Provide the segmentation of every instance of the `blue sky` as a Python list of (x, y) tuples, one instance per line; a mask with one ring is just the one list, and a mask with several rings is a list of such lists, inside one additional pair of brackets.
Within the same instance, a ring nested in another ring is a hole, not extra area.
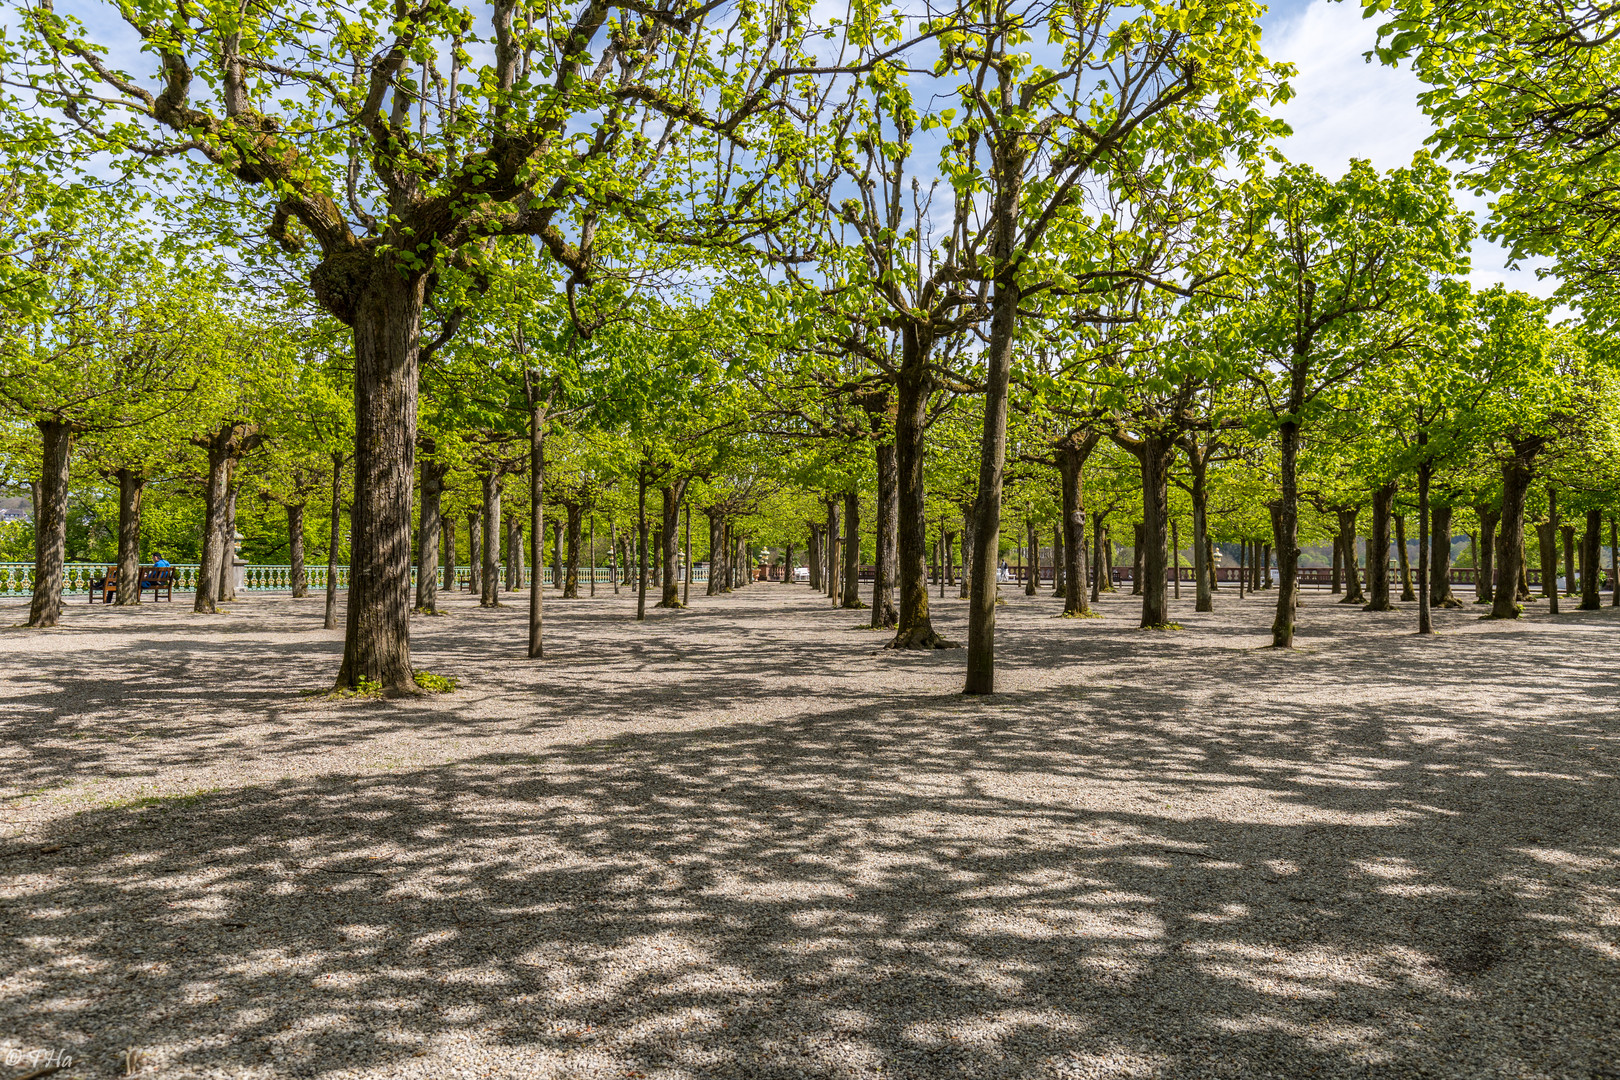
[[(1264, 51), (1271, 58), (1293, 62), (1299, 70), (1292, 83), (1297, 95), (1281, 112), (1295, 132), (1280, 148), (1290, 159), (1310, 164), (1328, 176), (1341, 175), (1351, 157), (1368, 159), (1380, 170), (1405, 164), (1433, 130), (1414, 100), (1422, 85), (1409, 71), (1366, 62), (1362, 55), (1374, 45), (1376, 22), (1362, 19), (1359, 0), (1276, 0), (1262, 22)], [(1502, 248), (1479, 239), (1473, 247), (1472, 281), (1478, 288), (1500, 281), (1535, 295), (1548, 296), (1555, 283), (1536, 279), (1532, 264), (1510, 271)], [(1486, 201), (1459, 192), (1459, 204), (1474, 211), (1481, 224), (1487, 212)]]

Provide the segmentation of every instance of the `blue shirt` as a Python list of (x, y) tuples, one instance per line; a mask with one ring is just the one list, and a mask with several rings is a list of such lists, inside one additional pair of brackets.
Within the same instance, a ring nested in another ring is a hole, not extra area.
[(155, 567), (169, 567), (171, 564), (166, 560), (159, 556), (152, 564)]

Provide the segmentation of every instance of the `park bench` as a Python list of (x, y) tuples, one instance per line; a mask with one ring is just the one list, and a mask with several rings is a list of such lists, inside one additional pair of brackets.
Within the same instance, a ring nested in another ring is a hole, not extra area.
[[(172, 589), (175, 573), (174, 567), (142, 566), (138, 570), (139, 591), (152, 590), (154, 602), (160, 598), (172, 602)], [(118, 567), (108, 566), (102, 576), (91, 580), (89, 591), (89, 602), (93, 604), (99, 596), (103, 604), (110, 604), (117, 595)]]

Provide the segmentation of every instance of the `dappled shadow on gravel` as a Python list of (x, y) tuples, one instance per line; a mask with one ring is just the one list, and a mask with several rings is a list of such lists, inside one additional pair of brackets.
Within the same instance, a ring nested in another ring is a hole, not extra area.
[[(1256, 649), (1264, 624), (1258, 603), (1177, 635), (1132, 631), (1123, 599), (1096, 622), (1051, 621), (1052, 603), (1007, 606), (1002, 660), (1007, 692), (988, 702), (951, 696), (961, 660), (879, 656), (870, 637), (848, 644), (853, 617), (775, 593), (744, 596), (638, 628), (613, 608), (560, 619), (573, 674), (493, 674), (511, 619), (463, 612), (423, 634), (428, 666), (470, 677), (463, 694), (401, 706), (314, 706), (274, 689), (278, 660), (213, 705), (199, 692), (171, 731), (105, 686), (87, 699), (108, 726), (137, 713), (165, 770), (186, 755), (249, 753), (263, 772), (210, 792), (174, 781), (150, 799), (88, 799), (0, 846), (0, 1045), (68, 1049), (87, 1075), (119, 1075), (130, 1047), (145, 1053), (152, 1075), (630, 1077), (1620, 1077), (1620, 721), (1608, 669), (1620, 623), (1609, 617), (1505, 627), (1453, 618), (1438, 643), (1313, 604), (1318, 638), (1296, 655)], [(8, 716), (43, 761), (81, 717), (37, 688)], [(295, 755), (268, 733), (239, 741), (229, 728), (246, 717), (321, 758), (356, 740), (403, 761), (280, 774)], [(72, 761), (73, 771), (154, 768), (141, 741), (109, 740)], [(398, 749), (407, 735), (436, 748), (429, 765)], [(228, 662), (199, 643), (189, 662), (215, 672)], [(164, 653), (132, 643), (128, 662)], [(602, 723), (569, 727), (582, 710)]]

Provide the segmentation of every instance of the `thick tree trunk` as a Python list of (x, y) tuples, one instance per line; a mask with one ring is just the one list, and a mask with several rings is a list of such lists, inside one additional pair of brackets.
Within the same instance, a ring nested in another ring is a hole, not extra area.
[(648, 525), (646, 506), (646, 496), (648, 481), (645, 467), (638, 468), (637, 566), (637, 621), (643, 621), (645, 617), (649, 570)]
[(1281, 490), (1274, 526), (1279, 576), (1277, 606), (1272, 629), (1274, 648), (1292, 648), (1297, 614), (1298, 592), (1298, 553), (1297, 538), (1298, 508), (1297, 463), (1299, 434), (1297, 421), (1287, 420), (1279, 426)]
[(481, 607), (499, 607), (500, 571), (499, 555), (502, 542), (501, 493), (501, 472), (491, 470), (480, 477), (483, 514), (482, 529), (483, 543), (480, 602)]
[(851, 490), (844, 494), (844, 526), (845, 530), (844, 573), (841, 606), (847, 609), (864, 609), (867, 605), (860, 599), (859, 570), (861, 564), (860, 497), (858, 490)]
[(876, 446), (877, 500), (873, 596), (871, 608), (871, 625), (873, 629), (891, 628), (898, 624), (898, 612), (895, 602), (895, 584), (897, 552), (898, 506), (898, 474), (895, 450), (892, 440), (884, 440)]
[(838, 498), (829, 498), (824, 501), (826, 526), (828, 541), (826, 547), (827, 562), (826, 575), (826, 596), (836, 603), (839, 599), (842, 586), (842, 571), (843, 561), (842, 542), (843, 538), (840, 525)]
[[(808, 583), (811, 590), (820, 591), (821, 563), (821, 546), (820, 525), (811, 522), (808, 527), (807, 555)], [(710, 517), (710, 552), (714, 551), (714, 519)], [(713, 558), (711, 553), (710, 594), (715, 591), (712, 566)]]
[[(305, 503), (285, 506), (288, 533), (291, 586), (293, 598), (305, 598), (308, 594), (308, 590), (305, 560), (304, 525)], [(426, 574), (431, 579), (433, 575), (431, 567)]]
[(338, 555), (341, 537), (341, 501), (343, 457), (340, 453), (332, 453), (332, 483), (329, 522), (327, 581), (325, 596), (324, 629), (333, 630), (338, 628), (336, 598), (338, 579)]
[(1083, 472), (1085, 464), (1098, 440), (1097, 434), (1089, 434), (1077, 443), (1072, 440), (1058, 448), (1057, 454), (1061, 483), (1061, 498), (1064, 530), (1063, 547), (1065, 560), (1064, 577), (1075, 584), (1064, 590), (1064, 616), (1069, 617), (1090, 617), (1092, 613), (1089, 595), (1086, 552), (1086, 510), (1084, 504)]
[[(119, 508), (117, 602), (121, 607), (140, 603), (140, 549), (141, 513), (146, 477), (138, 471), (126, 468), (117, 470), (120, 497)], [(295, 550), (295, 575), (302, 573), (302, 505), (287, 508), (290, 540), (292, 540), (295, 510), (299, 534)], [(295, 596), (299, 584), (295, 576)]]
[(567, 537), (567, 549), (564, 571), (565, 577), (564, 598), (576, 599), (580, 597), (580, 575), (583, 540), (583, 505), (577, 502), (572, 502), (565, 505)]
[(475, 595), (482, 595), (484, 546), (479, 513), (471, 511), (468, 515), (469, 545), (469, 591)]
[(971, 565), (973, 542), (974, 514), (972, 503), (962, 506), (962, 518), (961, 569), (959, 598), (970, 599)]
[[(725, 591), (725, 564), (723, 515), (716, 509), (704, 510), (708, 521), (708, 541), (709, 569), (706, 594), (713, 596)], [(811, 525), (811, 587), (820, 590), (822, 578), (820, 526)]]
[(525, 559), (523, 547), (524, 531), (522, 517), (515, 513), (506, 520), (506, 555), (505, 578), (507, 591), (520, 591), (524, 586)]
[(1600, 590), (1602, 577), (1601, 564), (1601, 547), (1602, 516), (1600, 510), (1588, 509), (1585, 513), (1584, 530), (1581, 541), (1582, 561), (1580, 610), (1598, 610), (1601, 606)]
[(1111, 555), (1107, 533), (1104, 525), (1105, 515), (1094, 512), (1091, 516), (1093, 544), (1092, 550), (1090, 602), (1095, 603), (1099, 600), (1101, 592), (1113, 592), (1112, 581)]
[(233, 459), (230, 471), (230, 478), (226, 498), (226, 506), (223, 524), (223, 534), (220, 539), (219, 599), (224, 602), (237, 600), (235, 585), (236, 538), (238, 533), (236, 526), (237, 516), (237, 503), (240, 486), (235, 476)]
[(1143, 595), (1143, 555), (1146, 542), (1144, 534), (1144, 527), (1141, 523), (1133, 524), (1133, 569), (1131, 595)]
[(1053, 526), (1052, 535), (1053, 565), (1053, 597), (1067, 600), (1066, 575), (1066, 548), (1063, 524), (1059, 522)]
[(1208, 532), (1207, 487), (1207, 470), (1201, 465), (1193, 469), (1191, 499), (1192, 503), (1193, 525), (1192, 545), (1194, 561), (1195, 589), (1195, 612), (1212, 612), (1214, 568), (1210, 555), (1210, 540)]
[(1560, 529), (1564, 567), (1564, 595), (1571, 596), (1576, 594), (1577, 582), (1575, 558), (1575, 526), (1561, 522)]
[(59, 621), (65, 577), (66, 518), (69, 489), (69, 472), (74, 432), (68, 423), (57, 421), (41, 421), (37, 425), (41, 433), (42, 456), (41, 477), (36, 487), (35, 546), (35, 568), (28, 626), (35, 628), (54, 627)]
[[(224, 538), (231, 464), (230, 453), (217, 440), (208, 450), (209, 471), (205, 489), (205, 518), (203, 530), (203, 543), (194, 598), (194, 613), (217, 613), (217, 601), (221, 593), (220, 573), (222, 560), (221, 553)], [(337, 476), (341, 470), (334, 468), (334, 508), (337, 504)]]
[(1025, 575), (1024, 592), (1026, 596), (1032, 597), (1037, 595), (1037, 586), (1041, 564), (1038, 531), (1033, 521), (1026, 521), (1027, 566)]
[(1358, 509), (1338, 510), (1345, 577), (1345, 594), (1341, 602), (1348, 604), (1358, 604), (1366, 602), (1358, 569), (1358, 562), (1356, 550)]
[(1411, 566), (1407, 545), (1404, 514), (1395, 514), (1393, 518), (1396, 540), (1399, 574), (1401, 585), (1400, 602), (1411, 602), (1416, 600), (1416, 595), (1413, 589)]
[(1518, 601), (1519, 585), (1523, 570), (1524, 512), (1529, 488), (1533, 478), (1533, 455), (1517, 453), (1503, 464), (1503, 492), (1496, 561), (1497, 569), (1491, 618), (1516, 618), (1523, 612)]
[(529, 559), (532, 570), (528, 599), (528, 629), (527, 652), (529, 659), (544, 658), (542, 568), (543, 564), (545, 476), (544, 444), (549, 422), (548, 416), (549, 404), (539, 397), (538, 389), (531, 381), (526, 383), (529, 408), (529, 472), (530, 484)]
[(454, 593), (456, 586), (456, 574), (458, 567), (457, 557), (456, 528), (453, 520), (441, 518), (442, 545), (443, 551), (442, 590), (448, 594)]
[(344, 658), (335, 684), (340, 688), (355, 688), (363, 681), (380, 685), (386, 695), (418, 694), (409, 654), (410, 573), (420, 331), (426, 272), (405, 272), (390, 261), (376, 261), (356, 301), (352, 324), (354, 341), (355, 495), (351, 512), (351, 562)]
[(1343, 590), (1344, 547), (1342, 534), (1336, 531), (1333, 536), (1332, 547), (1332, 558), (1330, 576), (1330, 593), (1334, 595), (1342, 594)]
[(660, 490), (662, 505), (662, 527), (660, 533), (660, 560), (662, 568), (662, 594), (657, 606), (664, 608), (680, 608), (682, 604), (680, 594), (680, 584), (676, 560), (680, 510), (685, 491), (686, 480), (678, 483), (663, 485)]
[[(1430, 493), (1432, 466), (1426, 458), (1418, 463), (1419, 539), (1419, 584), (1418, 634), (1429, 635), (1434, 633), (1432, 619), (1432, 592), (1428, 579), (1432, 572), (1431, 552), (1432, 536)], [(1419, 432), (1419, 445), (1426, 445), (1427, 439), (1426, 432)]]
[[(424, 458), (419, 467), (421, 494), (418, 530), (417, 575), (415, 610), (427, 614), (437, 614), (437, 570), (439, 563), (439, 537), (444, 530), (441, 512), (445, 466), (431, 459)], [(447, 591), (453, 588), (453, 584), (446, 584)]]
[(1495, 589), (1494, 567), (1496, 551), (1496, 536), (1501, 511), (1486, 505), (1475, 507), (1480, 523), (1480, 560), (1475, 569), (1476, 603), (1493, 602)]
[(1142, 440), (1138, 455), (1143, 485), (1144, 522), (1138, 528), (1139, 547), (1136, 558), (1139, 574), (1142, 600), (1141, 628), (1163, 628), (1170, 623), (1166, 577), (1168, 558), (1168, 468), (1175, 444), (1157, 435), (1147, 435)]
[(1557, 490), (1554, 486), (1548, 484), (1548, 519), (1546, 523), (1537, 527), (1540, 539), (1543, 594), (1549, 601), (1549, 612), (1557, 615), (1560, 611), (1560, 590), (1557, 579), (1558, 569), (1558, 543), (1561, 523), (1558, 512)]
[(1430, 587), (1431, 595), (1431, 606), (1437, 608), (1456, 608), (1462, 606), (1462, 602), (1455, 597), (1450, 580), (1452, 507), (1442, 504), (1431, 507)]
[(1363, 608), (1369, 611), (1392, 611), (1389, 566), (1390, 528), (1391, 509), (1396, 492), (1395, 484), (1391, 483), (1376, 488), (1373, 493), (1373, 507), (1372, 530), (1368, 543), (1367, 554), (1368, 600)]
[(888, 647), (903, 649), (931, 649), (955, 646), (934, 631), (930, 617), (927, 572), (928, 544), (926, 531), (924, 475), (924, 441), (926, 429), (926, 408), (930, 385), (927, 365), (931, 346), (913, 327), (902, 329), (903, 362), (896, 384), (895, 446), (898, 483), (898, 522), (897, 567), (899, 587), (899, 610), (896, 634)]

